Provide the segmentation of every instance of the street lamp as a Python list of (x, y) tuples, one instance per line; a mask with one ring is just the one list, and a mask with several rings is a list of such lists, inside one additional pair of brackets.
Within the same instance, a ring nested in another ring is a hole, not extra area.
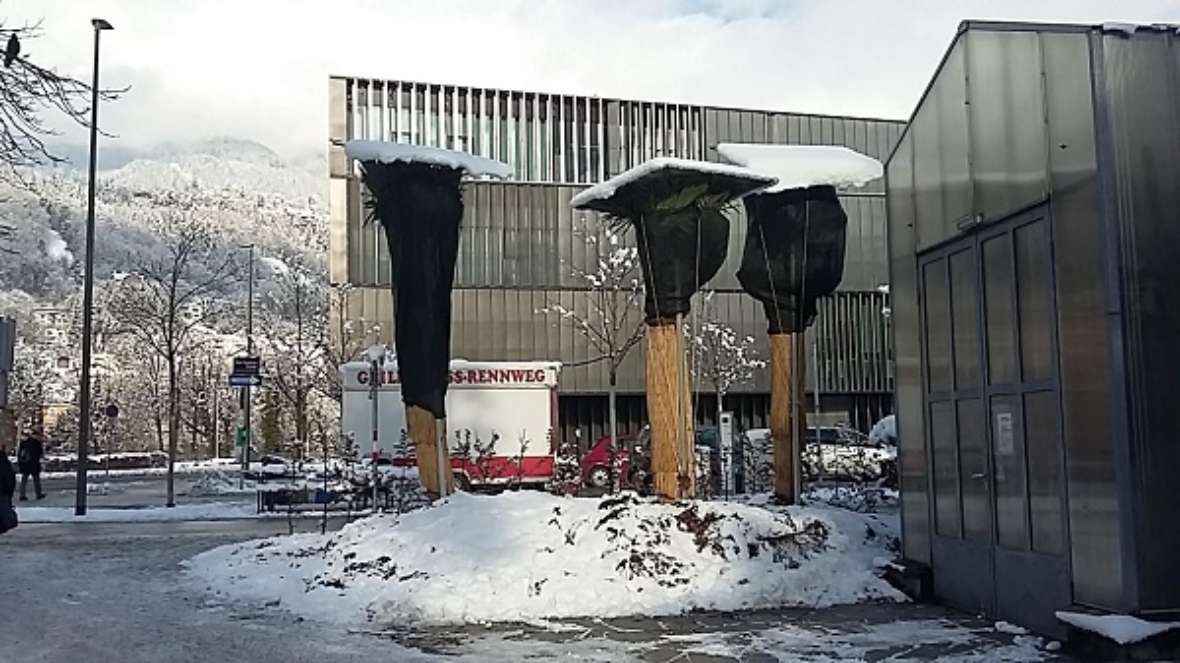
[(105, 30), (112, 30), (113, 26), (104, 19), (95, 18), (91, 21), (94, 31), (93, 74), (92, 85), (87, 216), (86, 225), (84, 275), (81, 384), (79, 421), (78, 458), (76, 481), (76, 501), (75, 516), (86, 515), (88, 449), (90, 434), (90, 379), (92, 332), (93, 270), (94, 255), (95, 199), (97, 156), (97, 134), (99, 87), (99, 55), (100, 33)]
[[(242, 406), (244, 417), (244, 432), (242, 436), (243, 446), (241, 458), (241, 470), (239, 480), (239, 488), (244, 487), (246, 475), (249, 471), (250, 446), (252, 441), (252, 409), (251, 386), (242, 386), (243, 392)], [(249, 251), (248, 279), (247, 328), (247, 357), (254, 357), (253, 336), (254, 274), (254, 244), (243, 244), (238, 247)]]
[(373, 513), (377, 512), (379, 475), (378, 470), (379, 447), (378, 400), (381, 375), (381, 370), (386, 358), (386, 347), (381, 344), (375, 344), (367, 349), (366, 354), (370, 363), (370, 397), (372, 404), (371, 408), (372, 442), (371, 461)]

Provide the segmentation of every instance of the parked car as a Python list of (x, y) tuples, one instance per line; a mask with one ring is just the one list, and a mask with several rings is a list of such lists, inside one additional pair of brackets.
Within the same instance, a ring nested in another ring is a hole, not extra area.
[[(610, 482), (610, 434), (599, 439), (581, 459), (581, 474), (585, 485), (596, 488), (607, 488)], [(619, 467), (620, 485), (630, 486), (631, 478), (631, 451), (640, 444), (646, 444), (647, 430), (645, 427), (639, 434), (627, 434), (617, 436), (617, 463)], [(644, 477), (638, 477), (642, 483)]]
[(897, 456), (896, 447), (870, 438), (857, 430), (840, 426), (827, 427), (809, 427), (801, 460), (805, 478), (811, 480), (862, 481), (884, 480), (887, 485), (896, 485), (897, 469)]
[(291, 477), (295, 470), (295, 464), (287, 458), (272, 454), (260, 456), (256, 461), (251, 462), (249, 468), (244, 474), (247, 479), (262, 480)]
[[(897, 456), (896, 445), (890, 444), (887, 439), (873, 439), (854, 429), (842, 426), (822, 426), (807, 428), (804, 448), (801, 454), (803, 479), (807, 481), (827, 480), (834, 481), (881, 481), (885, 486), (897, 487)], [(746, 433), (744, 440), (744, 476), (749, 479), (744, 487), (751, 491), (765, 491), (773, 488), (773, 449), (769, 429), (752, 429)]]
[[(620, 486), (648, 495), (651, 491), (650, 429), (646, 426), (637, 434), (626, 434), (617, 436)], [(698, 482), (708, 482), (708, 490), (704, 494), (717, 493), (720, 489), (720, 462), (718, 429), (714, 427), (698, 427), (695, 442), (698, 458), (702, 460), (698, 467)], [(605, 488), (609, 485), (610, 449), (610, 436), (606, 435), (599, 439), (583, 457), (581, 461), (582, 478), (585, 484), (596, 488)]]

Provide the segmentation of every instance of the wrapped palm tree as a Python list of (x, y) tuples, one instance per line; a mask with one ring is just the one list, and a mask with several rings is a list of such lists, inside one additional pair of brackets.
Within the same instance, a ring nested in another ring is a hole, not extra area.
[(421, 482), (427, 492), (437, 495), (453, 492), (453, 481), (445, 439), (445, 399), (449, 377), (451, 314), (451, 294), (463, 209), (461, 179), (464, 175), (506, 178), (510, 169), (503, 163), (459, 152), (436, 148), (370, 141), (347, 141), (345, 153), (361, 162), (363, 180), (373, 197), (368, 206), (369, 219), (380, 223), (386, 235), (393, 268), (395, 348), (409, 436), (414, 443)]
[(652, 469), (655, 492), (663, 499), (677, 499), (695, 495), (695, 477), (692, 405), (681, 328), (683, 316), (689, 312), (691, 296), (719, 271), (727, 253), (729, 222), (723, 211), (734, 199), (773, 184), (775, 178), (757, 175), (743, 168), (682, 159), (656, 158), (630, 169), (575, 196), (571, 203), (575, 208), (606, 212), (616, 223), (634, 226), (645, 285), (646, 360), (645, 380), (648, 415), (651, 426)]
[(721, 144), (717, 149), (725, 159), (778, 179), (778, 185), (744, 199), (749, 225), (738, 277), (744, 289), (762, 303), (767, 318), (771, 361), (771, 429), (774, 448), (775, 494), (783, 502), (794, 502), (798, 495), (798, 455), (805, 429), (803, 390), (805, 367), (805, 332), (816, 317), (818, 299), (832, 293), (840, 284), (843, 274), (847, 218), (837, 195), (836, 186), (861, 186), (883, 174), (881, 162), (844, 147), (820, 146)]

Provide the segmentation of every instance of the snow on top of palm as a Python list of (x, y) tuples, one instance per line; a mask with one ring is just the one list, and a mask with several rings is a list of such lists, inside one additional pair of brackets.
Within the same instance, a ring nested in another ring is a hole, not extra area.
[(676, 170), (684, 172), (693, 172), (709, 175), (719, 175), (746, 180), (750, 182), (749, 192), (756, 191), (771, 185), (775, 182), (774, 178), (756, 173), (740, 166), (669, 157), (656, 157), (629, 169), (574, 196), (571, 200), (571, 206), (575, 208), (586, 207), (597, 201), (604, 201), (610, 199), (623, 187), (637, 182), (663, 170)]
[(555, 497), (544, 493), (522, 492), (487, 496), (458, 493), (431, 507), (395, 516), (379, 516), (349, 524), (337, 533), (284, 537), (227, 545), (201, 554), (186, 562), (188, 580), (197, 587), (240, 600), (279, 601), (284, 608), (306, 616), (338, 622), (443, 623), (526, 620), (553, 617), (677, 614), (697, 609), (736, 610), (788, 605), (816, 607), (869, 600), (905, 600), (878, 575), (876, 559), (890, 557), (889, 547), (897, 532), (892, 518), (823, 508), (754, 506), (736, 503), (687, 501), (665, 504), (627, 494), (600, 499)]
[(779, 182), (766, 191), (771, 192), (822, 185), (841, 187), (860, 187), (883, 176), (883, 165), (876, 159), (842, 146), (812, 145), (788, 145), (723, 143), (716, 147), (723, 158), (757, 172), (776, 177)]
[(511, 175), (511, 168), (502, 162), (462, 152), (440, 148), (380, 141), (354, 140), (345, 142), (345, 153), (351, 158), (363, 161), (420, 163), (444, 167), (463, 171), (472, 176), (485, 176), (504, 179)]

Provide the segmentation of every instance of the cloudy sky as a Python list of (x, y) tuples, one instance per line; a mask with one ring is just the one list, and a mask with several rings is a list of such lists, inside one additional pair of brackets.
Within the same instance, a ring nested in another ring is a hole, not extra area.
[(292, 158), (323, 149), (326, 143), (326, 83), (330, 73), (839, 114), (906, 118), (962, 18), (1095, 22), (1114, 20), (1180, 23), (1180, 0), (737, 0), (85, 0), (0, 0), (0, 18), (11, 24), (42, 20), (46, 36), (24, 47), (38, 61), (85, 78), (90, 75), (91, 16), (102, 16), (117, 28), (103, 38), (102, 71), (104, 84), (133, 87), (125, 98), (102, 109), (101, 125), (118, 134), (121, 145), (141, 148), (161, 141), (226, 136), (255, 139)]

